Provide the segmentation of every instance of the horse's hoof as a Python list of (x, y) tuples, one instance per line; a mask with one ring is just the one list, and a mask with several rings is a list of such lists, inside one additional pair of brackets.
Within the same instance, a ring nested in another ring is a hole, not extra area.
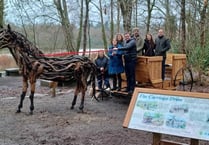
[(33, 115), (33, 112), (31, 111), (30, 110), (29, 115)]
[(21, 113), (21, 110), (17, 110), (16, 113)]
[(78, 113), (84, 113), (84, 111), (83, 110), (79, 110)]
[(70, 109), (73, 110), (74, 108), (72, 105)]

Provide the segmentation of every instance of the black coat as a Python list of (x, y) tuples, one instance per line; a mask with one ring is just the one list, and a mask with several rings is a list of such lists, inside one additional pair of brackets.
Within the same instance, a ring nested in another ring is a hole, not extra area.
[(166, 38), (165, 37), (165, 36), (161, 37), (157, 37), (155, 41), (156, 46), (155, 51), (155, 55), (158, 56), (163, 56), (165, 58), (166, 57), (166, 53), (170, 48), (171, 47), (170, 44), (170, 40)]
[(155, 56), (155, 45), (156, 44), (152, 45), (151, 44), (147, 39), (146, 41), (145, 39), (144, 44), (142, 51), (142, 55), (147, 56)]

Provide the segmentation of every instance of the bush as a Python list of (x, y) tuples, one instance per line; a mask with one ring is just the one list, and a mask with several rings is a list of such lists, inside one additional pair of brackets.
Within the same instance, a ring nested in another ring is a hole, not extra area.
[(2, 54), (4, 55), (0, 55), (0, 70), (5, 70), (7, 68), (17, 67), (16, 63), (13, 57), (10, 55)]
[(208, 46), (204, 48), (201, 47), (191, 48), (187, 55), (188, 55), (188, 61), (190, 65), (191, 63), (193, 67), (200, 69), (203, 71), (207, 70), (209, 67), (209, 46)]

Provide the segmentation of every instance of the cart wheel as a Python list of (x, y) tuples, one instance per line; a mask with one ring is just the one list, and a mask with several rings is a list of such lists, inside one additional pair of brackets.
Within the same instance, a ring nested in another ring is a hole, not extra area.
[(189, 90), (191, 92), (193, 85), (193, 77), (191, 69), (188, 67), (184, 67), (180, 68), (177, 72), (175, 76), (174, 82), (174, 86), (179, 88), (178, 89), (178, 90), (187, 91)]

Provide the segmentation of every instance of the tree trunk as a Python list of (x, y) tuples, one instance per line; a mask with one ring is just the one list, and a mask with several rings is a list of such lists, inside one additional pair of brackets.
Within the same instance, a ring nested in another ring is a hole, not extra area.
[(88, 28), (89, 14), (89, 4), (90, 0), (85, 0), (86, 9), (85, 12), (85, 17), (83, 31), (83, 55), (85, 55), (87, 43), (87, 32)]
[(65, 40), (67, 48), (66, 47), (67, 51), (75, 51), (73, 41), (74, 39), (73, 38), (74, 34), (73, 36), (73, 31), (72, 26), (69, 20), (67, 8), (66, 0), (54, 0), (54, 3), (56, 7), (58, 12), (61, 19), (61, 22), (64, 34), (65, 34)]
[(113, 13), (113, 0), (111, 0), (110, 6), (111, 8), (111, 12), (110, 16), (111, 16), (110, 26), (110, 30), (111, 36), (110, 41), (112, 41), (114, 36), (114, 26)]
[(4, 0), (0, 0), (0, 26), (3, 26), (4, 22)]
[(102, 31), (102, 35), (104, 47), (104, 49), (107, 49), (107, 43), (105, 29), (104, 25), (103, 16), (102, 5), (101, 0), (99, 0), (100, 13), (101, 21)]
[(123, 19), (123, 23), (124, 31), (127, 32), (131, 32), (131, 27), (132, 17), (132, 13), (133, 1), (131, 0), (119, 0), (121, 10)]
[(151, 18), (152, 14), (151, 16), (153, 8), (155, 4), (155, 0), (153, 0), (152, 4), (151, 1), (152, 0), (147, 0), (148, 14), (147, 21), (147, 25), (146, 23), (147, 28), (146, 32), (148, 33), (150, 30), (150, 24)]
[(202, 10), (201, 13), (200, 28), (200, 44), (203, 49), (205, 46), (205, 26), (206, 12), (208, 4), (208, 0), (204, 0), (204, 5)]
[(77, 40), (76, 50), (79, 51), (81, 43), (82, 36), (82, 32), (83, 28), (82, 30), (83, 26), (82, 28), (83, 24), (83, 3), (84, 5), (83, 0), (80, 0), (81, 4), (80, 11), (80, 17), (79, 30)]
[(186, 27), (185, 23), (186, 19), (185, 12), (185, 0), (181, 0), (181, 30), (182, 28), (181, 35), (181, 52), (185, 54), (186, 54), (186, 44), (185, 46), (186, 42)]
[(119, 0), (117, 2), (117, 33), (121, 32), (120, 31), (120, 5)]

